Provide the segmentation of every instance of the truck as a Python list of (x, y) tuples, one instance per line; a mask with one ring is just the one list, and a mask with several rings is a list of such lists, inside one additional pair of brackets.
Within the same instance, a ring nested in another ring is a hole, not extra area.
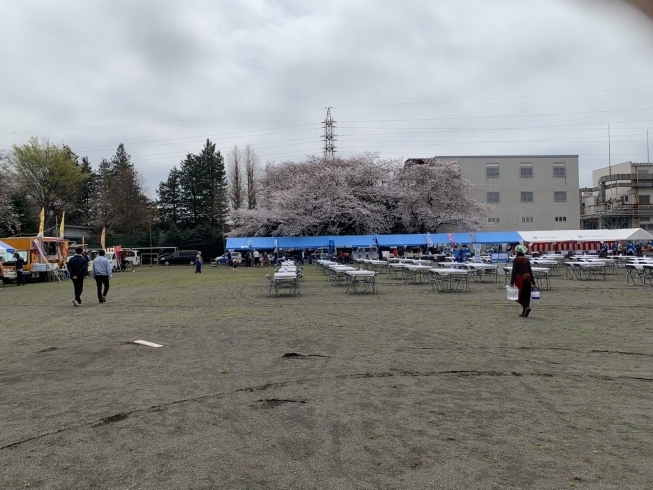
[(15, 249), (15, 252), (4, 256), (5, 270), (5, 281), (13, 281), (16, 277), (14, 253), (18, 253), (25, 262), (23, 273), (28, 279), (45, 281), (53, 277), (54, 272), (64, 268), (67, 260), (68, 252), (68, 240), (55, 237), (43, 237), (33, 236), (31, 237), (18, 237), (2, 238), (3, 242)]

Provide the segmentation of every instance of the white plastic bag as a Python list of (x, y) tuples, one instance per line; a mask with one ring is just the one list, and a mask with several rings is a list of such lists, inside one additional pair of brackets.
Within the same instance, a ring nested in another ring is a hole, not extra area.
[(539, 300), (541, 297), (540, 290), (538, 287), (534, 287), (531, 292), (531, 299), (534, 300)]
[(514, 301), (518, 300), (519, 290), (517, 287), (510, 286), (506, 286), (507, 296), (508, 301)]

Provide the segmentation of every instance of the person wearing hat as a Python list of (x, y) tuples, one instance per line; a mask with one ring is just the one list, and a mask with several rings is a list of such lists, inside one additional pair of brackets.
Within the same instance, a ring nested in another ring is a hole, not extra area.
[(513, 262), (511, 281), (510, 285), (518, 288), (519, 292), (517, 301), (523, 308), (522, 312), (519, 316), (524, 317), (528, 317), (531, 311), (530, 304), (532, 286), (536, 286), (530, 262), (525, 256), (527, 249), (524, 245), (517, 245), (515, 248), (516, 256)]

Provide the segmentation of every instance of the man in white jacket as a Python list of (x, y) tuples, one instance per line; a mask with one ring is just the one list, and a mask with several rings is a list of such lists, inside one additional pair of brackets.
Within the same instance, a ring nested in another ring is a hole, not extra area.
[(105, 256), (105, 250), (100, 250), (97, 257), (94, 259), (93, 263), (92, 274), (96, 281), (98, 298), (100, 303), (105, 303), (107, 294), (109, 289), (109, 281), (112, 276), (112, 267), (110, 261)]

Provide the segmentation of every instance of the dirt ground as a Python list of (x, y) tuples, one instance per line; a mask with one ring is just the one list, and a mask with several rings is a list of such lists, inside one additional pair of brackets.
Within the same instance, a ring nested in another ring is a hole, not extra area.
[[(0, 295), (0, 489), (434, 489), (544, 489), (583, 488), (602, 489), (653, 488), (653, 399), (653, 288), (625, 286), (623, 271), (605, 281), (583, 282), (554, 278), (528, 319), (518, 318), (519, 306), (506, 302), (503, 281), (498, 284), (472, 284), (470, 293), (434, 294), (428, 286), (407, 285), (381, 276), (378, 295), (346, 295), (343, 288), (330, 286), (313, 266), (307, 266), (302, 297), (268, 297), (264, 269), (207, 268), (198, 276), (190, 266), (138, 268), (136, 273), (115, 273), (106, 305), (98, 303), (92, 282), (86, 282), (83, 307), (73, 308), (71, 282), (5, 286)], [(131, 342), (140, 339), (162, 344), (162, 348), (141, 347)]]

